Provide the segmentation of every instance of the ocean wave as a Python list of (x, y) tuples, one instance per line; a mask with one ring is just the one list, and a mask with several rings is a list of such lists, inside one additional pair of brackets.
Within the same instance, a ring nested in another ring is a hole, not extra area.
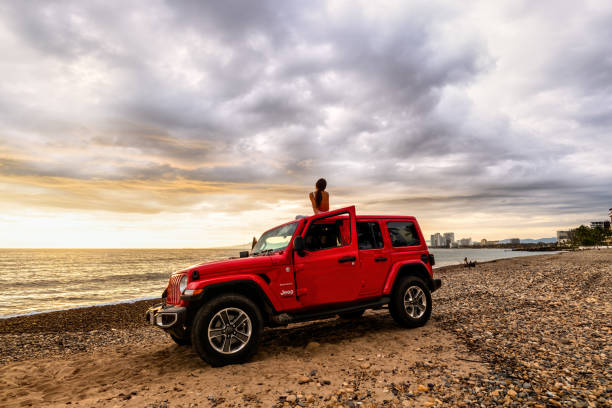
[(28, 279), (24, 276), (21, 280), (2, 281), (3, 289), (12, 289), (29, 288), (34, 285), (40, 288), (53, 288), (60, 287), (64, 288), (68, 286), (93, 284), (95, 285), (112, 283), (114, 287), (116, 283), (134, 282), (143, 281), (166, 282), (169, 278), (169, 274), (164, 272), (148, 272), (143, 273), (116, 274), (108, 275), (101, 275), (84, 278), (83, 275), (66, 277), (62, 279), (48, 279), (32, 278)]
[(23, 313), (15, 314), (4, 315), (0, 315), (0, 320), (2, 320), (11, 318), (28, 316), (41, 314), (54, 312), (71, 310), (87, 308), (92, 307), (99, 307), (122, 304), (126, 304), (133, 303), (141, 301), (159, 299), (159, 296), (147, 297), (143, 297), (124, 300), (120, 300), (96, 304), (90, 304), (64, 308), (53, 309)]

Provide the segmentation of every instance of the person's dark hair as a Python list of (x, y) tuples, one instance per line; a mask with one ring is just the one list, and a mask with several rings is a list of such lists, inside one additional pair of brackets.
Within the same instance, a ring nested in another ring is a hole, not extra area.
[(320, 205), (322, 201), (322, 193), (325, 189), (327, 184), (326, 180), (323, 177), (316, 182), (316, 190), (317, 188), (315, 199), (317, 209)]

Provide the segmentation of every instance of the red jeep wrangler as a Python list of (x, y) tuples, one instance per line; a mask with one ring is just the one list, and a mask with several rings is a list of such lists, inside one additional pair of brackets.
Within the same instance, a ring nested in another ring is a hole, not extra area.
[(356, 216), (354, 206), (285, 223), (264, 233), (250, 253), (244, 251), (239, 258), (195, 265), (171, 275), (168, 286), (163, 295), (164, 302), (147, 310), (147, 321), (166, 330), (177, 344), (192, 344), (200, 357), (214, 366), (246, 361), (257, 351), (264, 326), (272, 327), (336, 316), (357, 318), (367, 309), (377, 309), (387, 305), (392, 318), (403, 327), (423, 326), (428, 320), (432, 309), (431, 293), (441, 286), (441, 281), (433, 278), (434, 255), (430, 255), (415, 217), (401, 216)]

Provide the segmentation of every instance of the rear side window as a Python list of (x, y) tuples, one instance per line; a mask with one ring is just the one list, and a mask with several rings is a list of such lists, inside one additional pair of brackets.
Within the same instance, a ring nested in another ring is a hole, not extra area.
[(387, 228), (389, 232), (391, 242), (393, 247), (411, 246), (415, 246), (420, 244), (419, 237), (416, 228), (412, 222), (402, 221), (387, 222)]
[(358, 246), (360, 250), (383, 248), (384, 246), (381, 230), (379, 224), (376, 222), (357, 222), (357, 230)]

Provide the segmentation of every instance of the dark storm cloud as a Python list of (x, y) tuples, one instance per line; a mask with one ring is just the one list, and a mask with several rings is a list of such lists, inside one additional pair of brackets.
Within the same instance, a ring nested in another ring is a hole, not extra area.
[(93, 52), (99, 51), (103, 48), (100, 42), (88, 35), (83, 19), (88, 17), (90, 10), (79, 7), (78, 3), (64, 2), (60, 1), (52, 4), (43, 2), (27, 4), (4, 3), (1, 8), (5, 16), (4, 21), (11, 24), (30, 45), (45, 54), (55, 55), (60, 58), (73, 58)]
[(100, 147), (113, 147), (137, 149), (141, 153), (161, 161), (167, 161), (182, 162), (187, 165), (191, 165), (209, 160), (215, 155), (222, 153), (226, 148), (223, 144), (215, 143), (202, 138), (175, 136), (164, 129), (135, 123), (118, 123), (108, 129), (108, 133), (101, 136), (95, 136), (91, 138), (91, 144)]
[(323, 115), (314, 107), (309, 105), (303, 101), (298, 101), (291, 89), (280, 86), (264, 90), (251, 96), (247, 97), (241, 112), (250, 124), (260, 129), (266, 129), (287, 126), (297, 123), (301, 124), (302, 126), (315, 127), (324, 119)]
[[(180, 2), (166, 2), (177, 22), (181, 22), (194, 29), (200, 29), (209, 35), (228, 43), (242, 42), (244, 38), (257, 32), (264, 32), (271, 38), (281, 40), (287, 35), (292, 24), (299, 16), (299, 8), (293, 9), (294, 5), (268, 0), (254, 2), (239, 0), (231, 0), (225, 1), (221, 4), (191, 0)], [(315, 8), (322, 3), (314, 0), (307, 6)]]
[(591, 186), (586, 186), (568, 182), (550, 180), (499, 185), (492, 185), (481, 189), (476, 193), (468, 193), (426, 195), (417, 193), (386, 200), (374, 200), (364, 201), (365, 205), (373, 207), (410, 208), (427, 208), (449, 217), (455, 214), (461, 214), (468, 208), (477, 210), (495, 208), (495, 213), (501, 218), (508, 214), (521, 220), (532, 216), (538, 213), (533, 209), (538, 209), (544, 213), (553, 215), (550, 225), (559, 225), (560, 220), (564, 217), (583, 212), (585, 208), (584, 197), (589, 197), (590, 202), (596, 207), (604, 208), (610, 201), (610, 196), (603, 185)]
[[(0, 106), (11, 107), (0, 113), (0, 141), (6, 146), (2, 174), (148, 180), (181, 178), (203, 181), (310, 185), (318, 176), (327, 176), (336, 186), (385, 192), (392, 187), (399, 195), (425, 187), (448, 192), (442, 199), (450, 205), (480, 204), (499, 209), (520, 198), (522, 204), (545, 208), (552, 199), (578, 203), (571, 195), (581, 190), (585, 209), (612, 200), (612, 195), (598, 189), (610, 181), (610, 163), (602, 157), (611, 147), (594, 145), (612, 132), (611, 59), (612, 14), (609, 9), (596, 11), (559, 7), (554, 16), (568, 25), (563, 35), (546, 37), (531, 32), (537, 50), (528, 59), (508, 61), (504, 47), (471, 20), (464, 8), (429, 2), (397, 3), (369, 10), (358, 5), (324, 2), (225, 1), (221, 2), (128, 2), (113, 10), (106, 2), (64, 1), (36, 4), (14, 1), (3, 3), (1, 20), (24, 52), (15, 54), (0, 71), (15, 78), (0, 86)], [(482, 93), (510, 99), (509, 108), (524, 106), (525, 118), (491, 103), (485, 110), (470, 90), (488, 86)], [(526, 6), (511, 16), (517, 25), (530, 18), (551, 25), (546, 13), (555, 5)], [(46, 155), (46, 149), (60, 148), (69, 159), (40, 164), (34, 159), (10, 159), (16, 155)], [(520, 90), (513, 88), (495, 74), (505, 69), (523, 74)], [(32, 83), (41, 85), (40, 102), (24, 91)], [(87, 158), (67, 148), (81, 144), (92, 147)], [(554, 102), (542, 105), (531, 101), (552, 94)], [(30, 145), (13, 135), (28, 135)], [(18, 74), (24, 65), (33, 70)]]
[(607, 39), (612, 38), (612, 10), (608, 9), (599, 11), (595, 14), (584, 20), (585, 26), (570, 27), (569, 30), (575, 30), (575, 35), (564, 40), (551, 57), (551, 62), (547, 69), (549, 76), (547, 81), (542, 82), (550, 87), (571, 87), (582, 94), (589, 95), (605, 92), (609, 92), (612, 88), (612, 45)]

